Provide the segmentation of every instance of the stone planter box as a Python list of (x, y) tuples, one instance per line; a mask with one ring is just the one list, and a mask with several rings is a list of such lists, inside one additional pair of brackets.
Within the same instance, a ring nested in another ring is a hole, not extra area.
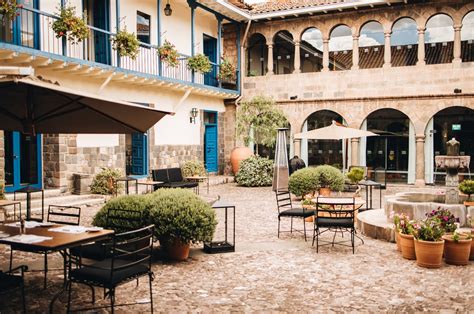
[(90, 194), (90, 186), (92, 182), (92, 175), (88, 174), (80, 173), (74, 173), (73, 176), (73, 189), (72, 193), (77, 195), (86, 194)]

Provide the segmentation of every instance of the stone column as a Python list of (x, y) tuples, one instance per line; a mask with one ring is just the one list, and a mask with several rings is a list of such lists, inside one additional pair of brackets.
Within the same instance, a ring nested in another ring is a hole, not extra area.
[(425, 28), (418, 28), (418, 58), (417, 65), (425, 65)]
[(456, 25), (455, 27), (454, 25), (454, 37), (453, 56), (453, 62), (456, 63), (460, 63), (462, 62), (461, 55), (461, 27), (460, 25)]
[(360, 139), (358, 138), (354, 138), (352, 139), (351, 140), (351, 165), (359, 165), (359, 147)]
[(272, 75), (274, 74), (273, 65), (273, 44), (267, 44), (268, 50), (267, 66), (268, 70), (267, 75)]
[[(294, 155), (296, 155), (300, 157), (301, 159), (301, 139), (294, 139)], [(290, 158), (292, 157), (291, 155)]]
[(326, 72), (329, 71), (329, 39), (325, 38), (324, 40), (323, 38), (323, 67), (322, 72)]
[(359, 36), (353, 36), (353, 54), (352, 58), (353, 64), (351, 68), (352, 70), (356, 70), (359, 69)]
[(384, 63), (383, 67), (386, 68), (390, 68), (391, 66), (391, 32), (387, 32), (385, 33), (384, 52)]
[(298, 39), (295, 43), (294, 48), (295, 46), (294, 61), (294, 69), (293, 73), (301, 73), (301, 69), (300, 50), (300, 42)]
[(423, 134), (417, 134), (415, 138), (416, 138), (416, 176), (415, 185), (418, 186), (424, 186), (425, 184), (425, 158), (424, 153), (425, 135)]

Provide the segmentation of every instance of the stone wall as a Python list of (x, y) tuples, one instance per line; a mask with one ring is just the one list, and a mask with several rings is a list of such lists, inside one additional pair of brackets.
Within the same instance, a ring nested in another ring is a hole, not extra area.
[(150, 163), (149, 168), (152, 169), (168, 168), (175, 167), (179, 167), (185, 162), (191, 160), (203, 160), (203, 151), (201, 145), (155, 145), (150, 147)]
[(223, 164), (219, 163), (223, 166), (223, 174), (228, 175), (232, 174), (230, 162), (230, 156), (231, 152), (236, 146), (236, 107), (235, 103), (226, 104), (226, 110), (223, 114), (224, 118), (223, 126), (224, 130), (219, 139), (223, 139)]
[(64, 135), (54, 134), (43, 134), (43, 165), (44, 187), (47, 188), (59, 188), (67, 186), (67, 182), (65, 182), (65, 176), (64, 172), (65, 166), (65, 154), (67, 150), (67, 140)]

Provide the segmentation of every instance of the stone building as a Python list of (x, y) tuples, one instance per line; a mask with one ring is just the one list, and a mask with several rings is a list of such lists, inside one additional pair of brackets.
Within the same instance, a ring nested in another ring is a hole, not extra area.
[[(301, 156), (309, 165), (326, 164), (342, 165), (342, 155), (348, 156), (348, 163), (386, 171), (387, 181), (424, 185), (443, 178), (435, 175), (434, 155), (446, 154), (446, 141), (455, 136), (461, 143), (461, 154), (474, 156), (474, 2), (467, 0), (414, 1), (320, 0), (309, 1), (271, 0), (255, 5), (250, 9), (241, 8), (242, 16), (243, 58), (242, 64), (243, 84), (242, 94), (245, 99), (258, 95), (273, 96), (280, 108), (284, 111), (291, 126), (291, 135), (304, 131), (329, 125), (333, 119), (350, 127), (372, 130), (380, 136), (352, 140), (350, 144), (342, 145), (340, 141), (292, 141), (292, 152)], [(225, 34), (234, 32), (230, 25)], [(467, 169), (463, 169), (464, 175), (469, 175)]]

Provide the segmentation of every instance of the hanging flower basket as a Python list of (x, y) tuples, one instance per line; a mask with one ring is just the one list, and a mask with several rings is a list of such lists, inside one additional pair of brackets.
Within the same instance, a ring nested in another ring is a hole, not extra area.
[(65, 38), (73, 44), (76, 44), (88, 38), (89, 34), (89, 29), (85, 21), (76, 15), (76, 8), (73, 6), (66, 6), (62, 8), (58, 8), (59, 13), (56, 14), (60, 17), (52, 23), (52, 28), (56, 35), (56, 38)]
[(174, 45), (167, 40), (165, 40), (162, 46), (160, 46), (158, 50), (158, 54), (160, 58), (160, 60), (168, 65), (168, 66), (173, 67), (177, 67), (179, 62), (178, 59), (179, 55)]
[(126, 27), (122, 28), (124, 29), (118, 31), (111, 39), (113, 49), (117, 51), (121, 57), (129, 57), (134, 60), (135, 60), (138, 55), (139, 51), (140, 44), (135, 34), (136, 33), (131, 33), (127, 31)]
[(204, 74), (211, 72), (212, 68), (211, 62), (210, 61), (208, 57), (203, 54), (200, 54), (200, 53), (188, 58), (187, 61), (187, 65), (188, 69)]
[(14, 20), (16, 17), (20, 15), (20, 14), (21, 13), (17, 12), (19, 8), (22, 8), (22, 5), (16, 3), (16, 0), (0, 0), (0, 15), (2, 15), (3, 16), (2, 20), (4, 20), (4, 17), (5, 17), (10, 20)]
[(227, 81), (227, 82), (236, 80), (235, 79), (235, 75), (236, 71), (235, 67), (229, 60), (225, 58), (221, 58), (221, 63), (219, 67), (219, 71), (218, 78), (221, 82), (223, 81)]

